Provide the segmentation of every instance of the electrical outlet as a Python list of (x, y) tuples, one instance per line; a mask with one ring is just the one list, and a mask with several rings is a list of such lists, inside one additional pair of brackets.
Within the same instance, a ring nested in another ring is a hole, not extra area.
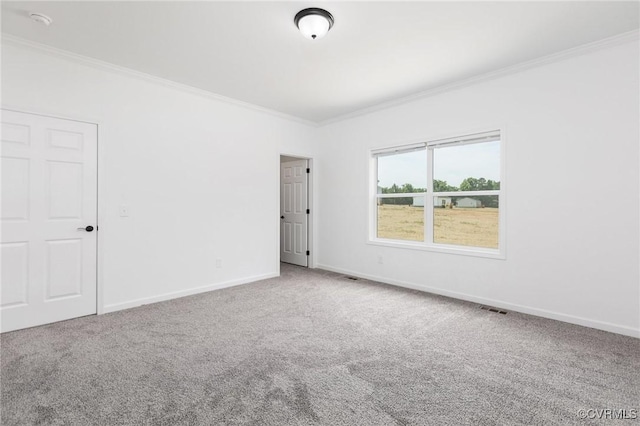
[(129, 215), (129, 209), (128, 205), (120, 205), (119, 208), (119, 213), (120, 217), (128, 217)]
[(382, 256), (378, 256), (378, 264), (383, 264), (384, 262), (383, 258)]
[(216, 268), (222, 268), (222, 260), (221, 258), (217, 258), (215, 261)]

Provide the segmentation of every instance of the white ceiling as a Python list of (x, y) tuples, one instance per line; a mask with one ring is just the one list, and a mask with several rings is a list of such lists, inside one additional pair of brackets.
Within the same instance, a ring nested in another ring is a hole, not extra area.
[[(77, 2), (10, 2), (2, 1), (2, 32), (125, 67), (316, 122), (320, 122), (382, 103), (636, 29), (639, 25), (639, 2), (595, 2), (310, 2), (306, 1), (292, 2)], [(303, 38), (293, 23), (294, 14), (305, 7), (323, 7), (334, 15), (336, 24), (325, 38), (313, 41)], [(54, 19), (49, 28), (28, 19), (28, 11), (43, 12)]]

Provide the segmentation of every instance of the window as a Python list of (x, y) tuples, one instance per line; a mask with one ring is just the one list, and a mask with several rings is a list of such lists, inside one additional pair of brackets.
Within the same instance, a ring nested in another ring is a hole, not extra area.
[(478, 253), (499, 257), (503, 255), (502, 237), (504, 233), (503, 224), (504, 209), (499, 208), (504, 202), (501, 160), (501, 139), (499, 130), (485, 133), (373, 151), (375, 195), (373, 199), (374, 210), (372, 216), (372, 242), (439, 250)]

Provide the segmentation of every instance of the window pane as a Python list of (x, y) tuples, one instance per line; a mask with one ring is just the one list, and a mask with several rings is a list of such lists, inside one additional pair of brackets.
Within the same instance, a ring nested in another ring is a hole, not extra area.
[(499, 196), (478, 195), (471, 197), (434, 197), (434, 243), (498, 249), (499, 233)]
[(426, 150), (415, 151), (378, 157), (378, 193), (422, 192), (425, 192), (427, 178), (426, 161)]
[(411, 202), (411, 204), (394, 204), (402, 201), (405, 198), (384, 198), (378, 199), (377, 216), (377, 238), (414, 241), (424, 241), (424, 196), (419, 197), (410, 197), (405, 200)]
[(500, 141), (456, 146), (434, 148), (434, 192), (455, 191), (498, 190), (500, 183)]

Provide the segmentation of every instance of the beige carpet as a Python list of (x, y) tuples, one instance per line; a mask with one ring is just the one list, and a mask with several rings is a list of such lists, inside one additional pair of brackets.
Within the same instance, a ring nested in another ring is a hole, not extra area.
[(504, 315), (483, 310), (473, 304), (361, 280), (353, 281), (332, 273), (282, 265), (282, 277), (100, 316), (88, 317), (1, 335), (1, 424), (138, 425), (205, 425), (220, 424), (291, 425), (447, 425), (584, 424), (577, 412), (582, 409), (624, 409), (629, 414), (640, 408), (640, 340), (516, 313)]

